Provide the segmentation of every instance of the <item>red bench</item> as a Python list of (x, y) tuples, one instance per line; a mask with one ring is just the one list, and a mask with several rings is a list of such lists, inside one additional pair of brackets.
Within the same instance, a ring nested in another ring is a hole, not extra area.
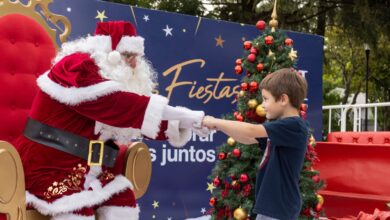
[(321, 178), (325, 180), (327, 187), (319, 192), (325, 199), (324, 207), (327, 217), (357, 216), (361, 210), (371, 214), (376, 207), (380, 210), (390, 210), (389, 204), (390, 202), (390, 132), (336, 132), (328, 134), (328, 142), (317, 142), (316, 148), (320, 161), (314, 168), (320, 171)]

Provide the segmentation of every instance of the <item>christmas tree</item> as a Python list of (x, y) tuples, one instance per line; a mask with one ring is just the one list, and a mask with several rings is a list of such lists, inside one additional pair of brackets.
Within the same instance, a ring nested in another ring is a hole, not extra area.
[[(244, 75), (241, 82), (241, 90), (237, 97), (237, 109), (234, 113), (226, 115), (224, 119), (242, 121), (256, 124), (263, 123), (266, 119), (264, 110), (260, 104), (262, 100), (261, 92), (259, 86), (262, 79), (268, 74), (282, 68), (296, 68), (297, 51), (293, 50), (293, 40), (287, 37), (285, 33), (277, 28), (278, 24), (276, 17), (276, 1), (268, 28), (264, 21), (258, 21), (256, 27), (263, 33), (251, 41), (245, 41), (243, 45), (244, 49), (244, 54), (242, 58), (236, 60), (235, 73), (240, 75)], [(250, 145), (241, 144), (229, 137), (226, 143), (217, 148), (218, 160), (209, 178), (211, 179), (215, 188), (209, 202), (212, 207), (210, 211), (212, 219), (221, 220), (235, 219), (242, 220), (255, 219), (256, 215), (250, 215), (255, 201), (255, 194), (254, 190), (256, 174), (256, 169), (262, 158), (263, 154), (258, 144)], [(320, 180), (318, 171), (313, 169), (313, 165), (317, 159), (315, 151), (315, 141), (310, 131), (308, 140), (306, 156), (300, 179), (300, 187), (303, 204), (300, 219), (314, 219), (319, 217), (322, 210), (323, 198), (316, 192), (323, 187), (324, 183)], [(306, 118), (307, 105), (302, 103), (301, 110), (301, 117)]]

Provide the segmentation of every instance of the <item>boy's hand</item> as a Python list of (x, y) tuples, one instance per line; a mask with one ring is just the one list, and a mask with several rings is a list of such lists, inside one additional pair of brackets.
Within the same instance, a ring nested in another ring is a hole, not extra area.
[(217, 130), (217, 126), (216, 125), (217, 119), (211, 116), (206, 116), (203, 118), (202, 125), (203, 126), (204, 126), (211, 130)]

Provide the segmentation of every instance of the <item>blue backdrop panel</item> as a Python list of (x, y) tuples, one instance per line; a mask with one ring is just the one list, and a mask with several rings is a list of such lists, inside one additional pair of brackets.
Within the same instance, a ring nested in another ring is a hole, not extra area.
[[(146, 57), (150, 60), (158, 73), (159, 93), (170, 98), (170, 104), (184, 106), (192, 109), (203, 110), (208, 114), (218, 117), (235, 109), (234, 96), (239, 89), (240, 77), (234, 74), (234, 61), (243, 54), (242, 44), (244, 40), (250, 40), (261, 34), (254, 26), (208, 19), (135, 7), (92, 0), (75, 1), (71, 0), (56, 0), (49, 6), (53, 12), (66, 16), (72, 22), (72, 32), (68, 40), (73, 40), (88, 34), (93, 34), (99, 13), (104, 21), (115, 20), (127, 20), (135, 24), (138, 34), (145, 38)], [(226, 136), (220, 133), (213, 133), (207, 138), (201, 139), (196, 136), (182, 149), (175, 149), (166, 142), (149, 141), (153, 162), (153, 174), (149, 190), (139, 201), (141, 209), (141, 219), (181, 219), (200, 216), (209, 208), (208, 201), (211, 193), (207, 190), (208, 177), (216, 159), (215, 148), (226, 140)], [(323, 38), (307, 34), (292, 32), (287, 32), (288, 36), (294, 40), (294, 49), (298, 51), (298, 69), (304, 72), (309, 85), (307, 101), (309, 107), (308, 112), (308, 117), (317, 139), (321, 139), (322, 121), (322, 82)], [(152, 206), (153, 202), (158, 205)]]

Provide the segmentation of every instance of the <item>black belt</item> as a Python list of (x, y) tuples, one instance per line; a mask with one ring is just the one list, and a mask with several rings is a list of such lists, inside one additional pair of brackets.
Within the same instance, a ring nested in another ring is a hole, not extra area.
[(113, 167), (117, 156), (119, 151), (118, 146), (111, 140), (105, 142), (96, 140), (90, 140), (81, 136), (56, 128), (46, 125), (40, 122), (33, 119), (29, 118), (26, 126), (24, 132), (24, 136), (33, 141), (41, 144), (70, 154), (81, 158), (87, 160), (89, 166), (101, 166), (102, 164), (108, 167)]

